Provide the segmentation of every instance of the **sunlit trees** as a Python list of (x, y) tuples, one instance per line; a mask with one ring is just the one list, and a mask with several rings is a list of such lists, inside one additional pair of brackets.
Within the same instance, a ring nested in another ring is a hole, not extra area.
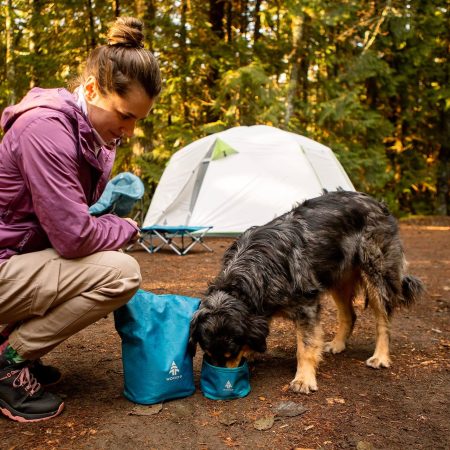
[(333, 148), (357, 188), (385, 200), (396, 213), (432, 213), (449, 214), (449, 28), (448, 3), (442, 0), (389, 0), (361, 2), (357, 0), (211, 0), (207, 2), (196, 0), (122, 0), (48, 1), (0, 0), (0, 21), (5, 32), (0, 35), (1, 80), (0, 91), (0, 109), (16, 101), (32, 86), (60, 86), (75, 78), (89, 50), (105, 40), (107, 25), (118, 15), (136, 15), (144, 21), (147, 32), (147, 43), (159, 59), (164, 79), (164, 88), (150, 117), (137, 127), (136, 137), (119, 148), (115, 170), (135, 170), (146, 182), (150, 196), (168, 159), (174, 151), (206, 134), (239, 125), (268, 124), (306, 135)]

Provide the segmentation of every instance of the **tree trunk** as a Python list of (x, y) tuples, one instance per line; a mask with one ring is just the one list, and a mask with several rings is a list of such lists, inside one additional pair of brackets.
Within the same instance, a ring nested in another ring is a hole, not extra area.
[(181, 63), (180, 67), (181, 89), (181, 94), (183, 110), (184, 121), (188, 122), (189, 118), (188, 97), (188, 91), (186, 77), (187, 67), (188, 63), (187, 52), (188, 52), (186, 38), (187, 40), (186, 18), (187, 14), (187, 0), (181, 0), (181, 13), (180, 34), (180, 38), (179, 42)]
[(299, 70), (301, 61), (301, 47), (304, 19), (304, 17), (300, 15), (294, 15), (292, 18), (292, 37), (293, 47), (289, 57), (291, 64), (290, 76), (286, 101), (286, 107), (285, 124), (288, 125), (293, 114), (294, 108), (294, 99), (297, 91)]
[(87, 0), (87, 4), (89, 20), (89, 47), (93, 50), (96, 46), (96, 39), (94, 21), (94, 15), (92, 5), (92, 0)]
[(135, 13), (137, 17), (143, 21), (145, 29), (145, 41), (151, 51), (153, 51), (153, 37), (155, 30), (155, 23), (156, 11), (155, 0), (135, 0)]
[(248, 0), (240, 0), (240, 21), (239, 26), (241, 35), (245, 36), (247, 32), (248, 26)]
[(224, 38), (224, 28), (223, 24), (225, 13), (225, 0), (210, 0), (210, 4), (209, 17), (211, 25), (211, 28), (214, 34), (221, 40)]
[[(271, 29), (273, 30), (275, 34), (276, 38), (276, 42), (280, 42), (280, 4), (279, 0), (275, 0), (276, 7), (276, 11), (275, 18), (276, 16), (275, 27)], [(281, 68), (279, 64), (276, 64), (275, 66), (276, 82), (278, 86), (279, 84), (281, 72), (280, 71)]]
[(260, 12), (261, 4), (262, 0), (256, 0), (255, 6), (254, 17), (254, 44), (258, 41), (260, 37), (260, 33), (261, 19)]
[(40, 29), (42, 25), (40, 24), (41, 18), (42, 0), (32, 0), (32, 7), (30, 24), (30, 28), (29, 49), (32, 63), (30, 69), (31, 74), (30, 83), (30, 88), (31, 88), (40, 84), (41, 72), (39, 69), (41, 65), (40, 57), (42, 52), (40, 45), (41, 41), (40, 36)]
[[(209, 21), (211, 24), (211, 30), (215, 36), (219, 41), (223, 40), (225, 35), (224, 28), (225, 5), (224, 0), (210, 0), (209, 3), (210, 8), (209, 11)], [(215, 98), (215, 89), (219, 75), (218, 67), (212, 66), (209, 69), (207, 77), (207, 83), (211, 98)], [(220, 115), (211, 108), (208, 108), (207, 113), (207, 123), (218, 121)]]
[(233, 4), (232, 0), (227, 0), (226, 17), (226, 27), (227, 43), (231, 43), (233, 39), (232, 31), (233, 15)]
[(301, 57), (300, 68), (299, 77), (301, 81), (301, 97), (300, 97), (304, 103), (307, 103), (308, 99), (309, 87), (308, 75), (310, 63), (309, 54), (308, 52), (308, 55), (303, 55), (302, 59)]
[(6, 30), (6, 77), (8, 89), (7, 99), (9, 106), (15, 103), (17, 98), (15, 84), (15, 59), (14, 36), (14, 18), (13, 20), (14, 14), (12, 4), (12, 0), (8, 0), (6, 7), (6, 22), (5, 26)]
[(114, 0), (113, 2), (114, 14), (116, 18), (120, 17), (120, 0)]

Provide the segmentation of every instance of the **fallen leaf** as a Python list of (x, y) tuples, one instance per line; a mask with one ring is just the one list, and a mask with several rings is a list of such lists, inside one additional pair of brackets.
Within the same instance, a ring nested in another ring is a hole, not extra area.
[(235, 447), (240, 445), (230, 437), (227, 437), (225, 440), (225, 444), (229, 447)]
[(371, 443), (364, 441), (359, 441), (356, 446), (357, 450), (373, 450), (373, 447)]
[(275, 416), (271, 415), (270, 416), (264, 417), (255, 421), (253, 425), (256, 430), (262, 431), (269, 430), (273, 426), (275, 418)]
[(326, 398), (327, 404), (332, 405), (336, 404), (337, 403), (341, 404), (345, 404), (345, 400), (342, 398), (337, 397), (335, 398)]
[(224, 425), (229, 426), (230, 426), (237, 422), (237, 419), (233, 416), (229, 414), (224, 414), (219, 418), (219, 422)]
[(284, 417), (292, 417), (297, 416), (306, 412), (307, 410), (302, 404), (291, 401), (281, 402), (276, 405), (274, 409), (277, 416)]
[(137, 405), (128, 413), (129, 415), (144, 416), (149, 416), (154, 415), (158, 413), (162, 410), (162, 403), (158, 403), (160, 404), (148, 405)]

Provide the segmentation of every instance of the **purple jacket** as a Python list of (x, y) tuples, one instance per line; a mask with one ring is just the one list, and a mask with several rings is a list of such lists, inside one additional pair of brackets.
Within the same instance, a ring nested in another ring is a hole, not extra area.
[(130, 223), (114, 215), (106, 215), (96, 218), (89, 214), (88, 207), (98, 200), (109, 178), (116, 151), (103, 147), (95, 154), (96, 142), (90, 123), (80, 110), (72, 94), (64, 89), (47, 89), (33, 88), (19, 104), (6, 108), (1, 118), (1, 125), (6, 133), (0, 145), (0, 263), (15, 254), (37, 251), (52, 247), (64, 258), (76, 258), (104, 250), (115, 250), (127, 243), (137, 231)]

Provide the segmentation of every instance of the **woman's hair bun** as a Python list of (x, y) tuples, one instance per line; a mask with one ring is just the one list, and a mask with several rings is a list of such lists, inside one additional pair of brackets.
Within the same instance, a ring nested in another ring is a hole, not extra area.
[(140, 48), (144, 47), (143, 42), (144, 37), (143, 30), (143, 24), (141, 20), (131, 17), (119, 17), (111, 26), (108, 33), (108, 46), (118, 46)]

